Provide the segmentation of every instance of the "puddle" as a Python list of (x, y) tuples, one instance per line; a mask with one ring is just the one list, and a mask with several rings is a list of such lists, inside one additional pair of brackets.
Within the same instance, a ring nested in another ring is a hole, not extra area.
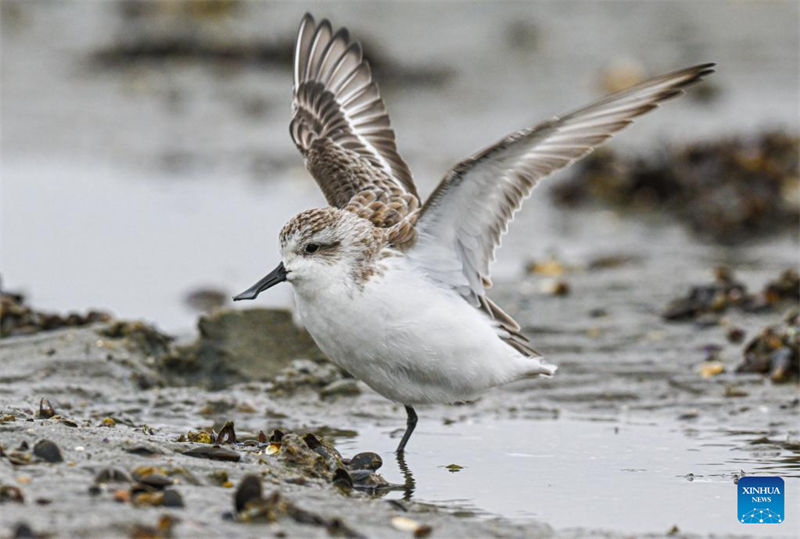
[[(413, 500), (431, 503), (457, 514), (469, 513), (485, 518), (501, 516), (519, 522), (534, 520), (547, 523), (559, 530), (570, 528), (611, 529), (625, 533), (665, 533), (676, 524), (681, 532), (742, 534), (762, 536), (796, 536), (800, 530), (800, 518), (789, 511), (785, 523), (774, 526), (752, 526), (739, 524), (736, 519), (736, 489), (733, 478), (736, 473), (780, 475), (785, 479), (787, 507), (800, 496), (800, 470), (796, 455), (770, 445), (770, 452), (749, 444), (754, 434), (692, 431), (687, 435), (680, 424), (659, 425), (633, 422), (597, 422), (571, 419), (548, 421), (503, 420), (439, 425), (422, 419), (405, 458), (415, 482)], [(345, 453), (364, 447), (386, 447), (389, 443), (387, 429), (361, 428), (358, 438), (339, 440)], [(386, 463), (382, 472), (390, 482), (405, 482), (390, 450), (381, 454)], [(389, 499), (403, 499), (402, 491), (389, 494)], [(463, 467), (455, 473), (447, 469), (451, 463)]]

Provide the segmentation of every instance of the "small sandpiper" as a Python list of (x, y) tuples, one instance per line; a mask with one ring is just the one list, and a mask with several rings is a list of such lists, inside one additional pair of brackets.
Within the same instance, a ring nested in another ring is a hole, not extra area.
[(621, 129), (713, 71), (710, 62), (651, 79), (570, 113), (514, 133), (457, 164), (422, 205), (409, 168), (399, 154), (387, 112), (359, 43), (351, 39), (346, 29), (334, 31), (326, 19), (317, 24), (309, 13), (301, 20), (294, 55), (293, 116), (289, 133), (330, 206), (307, 210), (292, 218), (280, 232), (281, 263), (271, 272), (234, 300), (255, 299), (261, 292), (286, 280), (293, 286), (299, 317), (326, 357), (388, 399), (406, 406), (407, 427), (396, 450), (401, 456), (418, 420), (413, 405), (465, 401), (492, 387), (525, 377), (552, 376), (557, 368), (546, 362), (520, 331), (520, 326), (487, 296), (490, 263), (507, 225), (539, 180), (581, 158)]

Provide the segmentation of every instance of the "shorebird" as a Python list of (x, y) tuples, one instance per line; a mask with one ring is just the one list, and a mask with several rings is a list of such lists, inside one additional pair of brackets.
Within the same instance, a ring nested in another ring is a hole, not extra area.
[(301, 20), (294, 53), (293, 114), (289, 131), (309, 170), (323, 192), (330, 207), (305, 210), (290, 220), (279, 233), (281, 261), (275, 269), (233, 300), (255, 299), (261, 292), (285, 280), (292, 284), (301, 321), (326, 357), (383, 396), (405, 407), (408, 422), (396, 452), (401, 456), (417, 422), (415, 404), (463, 402), (492, 387), (525, 377), (552, 376), (557, 368), (546, 362), (521, 332), (519, 324), (488, 297), (489, 265), (503, 233), (523, 201), (541, 179), (577, 160), (629, 124), (713, 71), (710, 62), (651, 79), (577, 110), (514, 133), (455, 165), (422, 205), (410, 170), (399, 154), (385, 106), (359, 43), (343, 28), (334, 32), (328, 19), (317, 23), (309, 13)]

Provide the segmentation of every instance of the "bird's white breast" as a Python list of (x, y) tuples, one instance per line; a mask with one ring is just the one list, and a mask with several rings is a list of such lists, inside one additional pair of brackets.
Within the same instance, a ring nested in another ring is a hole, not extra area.
[(490, 319), (449, 289), (440, 287), (422, 275), (403, 256), (387, 259), (387, 268), (382, 274), (374, 276), (362, 287), (349, 287), (344, 284), (335, 284), (306, 293), (300, 286), (295, 287), (299, 314), (304, 324), (323, 352), (334, 362), (387, 398), (408, 405), (429, 402), (451, 402), (468, 399), (487, 388), (513, 380), (539, 367), (538, 360), (523, 356), (500, 339)]

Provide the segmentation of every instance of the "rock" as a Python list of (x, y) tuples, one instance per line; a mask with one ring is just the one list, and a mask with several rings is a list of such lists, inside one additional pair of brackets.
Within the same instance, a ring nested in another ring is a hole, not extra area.
[(201, 317), (198, 322), (199, 338), (191, 345), (180, 347), (161, 361), (161, 368), (172, 384), (197, 384), (213, 389), (218, 389), (237, 382), (269, 379), (275, 376), (295, 358), (323, 358), (322, 354), (306, 331), (295, 327), (289, 311), (277, 309), (251, 309), (247, 310), (223, 310)]
[(239, 461), (241, 457), (236, 451), (218, 446), (200, 446), (184, 452), (185, 455), (198, 458), (206, 458), (214, 460), (231, 461)]
[(179, 492), (173, 489), (164, 489), (162, 501), (162, 505), (166, 507), (184, 507), (183, 499)]
[(42, 439), (35, 444), (33, 450), (33, 454), (41, 459), (51, 463), (58, 463), (63, 462), (63, 458), (57, 445), (53, 442), (46, 439)]
[(174, 480), (167, 476), (167, 472), (162, 468), (150, 466), (141, 466), (132, 471), (132, 477), (141, 484), (156, 489), (161, 490), (168, 486), (174, 484)]

